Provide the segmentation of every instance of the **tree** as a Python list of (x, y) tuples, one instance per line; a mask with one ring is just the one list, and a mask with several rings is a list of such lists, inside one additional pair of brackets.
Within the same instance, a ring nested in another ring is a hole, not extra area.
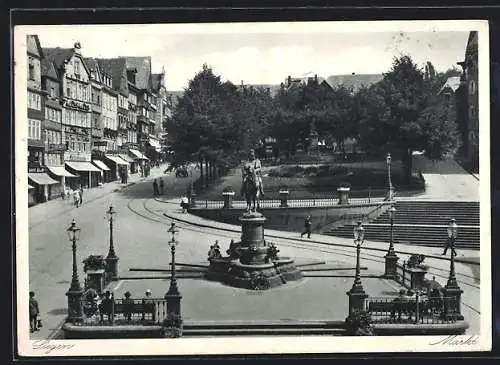
[(425, 150), (428, 155), (438, 159), (457, 150), (457, 135), (453, 112), (449, 108), (442, 97), (438, 95), (440, 86), (442, 86), (449, 74), (436, 73), (432, 64), (428, 62), (423, 73), (408, 55), (394, 59), (391, 70), (385, 74), (383, 80), (369, 88), (361, 89), (357, 97), (360, 109), (360, 133), (365, 149), (375, 152), (388, 151), (401, 155), (407, 181), (411, 178), (413, 150)]
[(241, 159), (247, 157), (248, 149), (254, 148), (266, 133), (274, 110), (273, 100), (270, 94), (265, 90), (251, 87), (239, 88), (230, 82), (222, 82), (219, 76), (215, 75), (210, 67), (204, 64), (202, 70), (197, 73), (189, 83), (183, 95), (179, 100), (168, 127), (169, 139), (169, 144), (174, 152), (174, 161), (179, 164), (188, 161), (197, 161), (206, 164), (202, 171), (207, 172), (209, 177), (218, 171), (217, 166), (227, 168), (239, 163)]

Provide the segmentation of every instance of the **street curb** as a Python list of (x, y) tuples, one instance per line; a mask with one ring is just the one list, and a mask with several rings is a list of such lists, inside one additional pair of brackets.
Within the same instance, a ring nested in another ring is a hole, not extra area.
[[(216, 226), (193, 222), (188, 220), (177, 218), (167, 214), (168, 213), (162, 213), (165, 217), (202, 228), (208, 228), (220, 230), (230, 232), (240, 233), (239, 230), (225, 228)], [(302, 242), (313, 242), (319, 244), (330, 246), (346, 247), (351, 248), (353, 246), (344, 244), (336, 243), (329, 243), (308, 239), (308, 240), (289, 237), (280, 236), (271, 234), (265, 234), (269, 237), (283, 239), (287, 239)], [(455, 258), (455, 262), (457, 262), (474, 265), (480, 265), (480, 263), (463, 259), (459, 259)], [(374, 251), (381, 252), (388, 252), (384, 249), (376, 248), (364, 247), (364, 250)], [(424, 255), (428, 258), (430, 258), (442, 260), (449, 261), (449, 259), (438, 256), (432, 255)], [(414, 254), (413, 252), (399, 251), (396, 250), (395, 252), (401, 254), (410, 255)]]

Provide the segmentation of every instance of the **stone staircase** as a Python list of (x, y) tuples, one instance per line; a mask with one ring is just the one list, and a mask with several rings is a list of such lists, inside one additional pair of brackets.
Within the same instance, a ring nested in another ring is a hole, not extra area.
[(183, 337), (194, 336), (214, 336), (253, 335), (258, 336), (275, 335), (290, 335), (294, 336), (303, 335), (330, 335), (345, 336), (345, 325), (343, 321), (292, 321), (288, 322), (274, 321), (245, 321), (197, 322), (185, 321), (183, 329)]
[[(395, 203), (396, 213), (394, 224), (394, 242), (418, 245), (444, 247), (447, 241), (447, 226), (451, 218), (455, 218), (456, 222), (459, 227), (456, 242), (456, 248), (479, 249), (480, 235), (479, 226), (480, 216), (479, 202), (449, 201), (399, 201)], [(390, 224), (388, 212), (385, 212), (370, 223), (364, 224), (366, 240), (389, 242)], [(325, 234), (340, 237), (353, 238), (354, 225), (348, 224), (323, 233)]]

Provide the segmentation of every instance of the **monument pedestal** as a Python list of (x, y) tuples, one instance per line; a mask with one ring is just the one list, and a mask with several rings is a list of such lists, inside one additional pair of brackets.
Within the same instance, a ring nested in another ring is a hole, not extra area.
[(427, 270), (423, 268), (417, 267), (413, 268), (407, 268), (407, 271), (410, 272), (411, 277), (411, 281), (410, 285), (411, 289), (414, 289), (421, 290), (425, 288), (425, 283), (424, 281), (426, 273), (427, 275)]
[(397, 277), (397, 263), (399, 259), (399, 258), (394, 252), (390, 252), (384, 256), (385, 260), (385, 268), (384, 277), (388, 279), (396, 279)]
[(235, 244), (235, 255), (231, 258), (216, 258), (210, 259), (209, 269), (206, 275), (206, 279), (220, 281), (231, 286), (254, 290), (262, 290), (276, 287), (291, 281), (300, 279), (303, 275), (296, 267), (292, 259), (283, 257), (270, 257), (269, 254), (271, 246), (266, 244), (264, 237), (264, 230), (263, 225), (266, 219), (261, 213), (255, 212), (243, 214), (239, 219), (242, 224), (242, 231), (241, 242)]

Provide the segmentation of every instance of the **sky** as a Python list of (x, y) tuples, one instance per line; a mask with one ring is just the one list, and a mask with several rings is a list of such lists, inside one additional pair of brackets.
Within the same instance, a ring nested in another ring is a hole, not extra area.
[(408, 27), (406, 22), (401, 26), (386, 26), (379, 29), (373, 25), (351, 26), (317, 26), (311, 23), (302, 24), (300, 28), (294, 23), (287, 27), (282, 24), (254, 24), (246, 28), (234, 23), (214, 25), (167, 25), (163, 24), (139, 25), (64, 25), (31, 26), (22, 30), (30, 34), (38, 34), (42, 47), (54, 47), (71, 48), (76, 41), (81, 42), (83, 57), (109, 58), (120, 56), (151, 56), (153, 73), (159, 73), (164, 66), (166, 74), (165, 79), (167, 90), (183, 90), (191, 78), (207, 63), (224, 81), (228, 80), (236, 84), (279, 84), (289, 75), (296, 78), (306, 74), (316, 74), (325, 78), (331, 75), (374, 73), (378, 74), (389, 71), (393, 58), (407, 53), (421, 66), (430, 60), (438, 71), (444, 71), (463, 60), (470, 28), (462, 26), (458, 29), (438, 26)]

